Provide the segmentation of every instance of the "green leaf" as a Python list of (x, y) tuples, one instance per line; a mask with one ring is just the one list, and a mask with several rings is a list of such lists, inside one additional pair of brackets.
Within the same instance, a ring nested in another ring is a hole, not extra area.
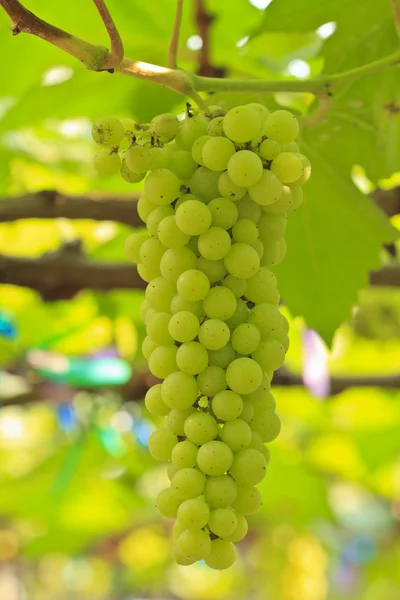
[(306, 148), (313, 166), (313, 174), (305, 189), (306, 200), (297, 212), (290, 216), (287, 235), (288, 251), (286, 258), (275, 270), (279, 279), (282, 296), (294, 315), (303, 315), (309, 327), (317, 330), (329, 345), (335, 330), (349, 315), (352, 305), (356, 302), (358, 290), (367, 285), (369, 271), (379, 266), (379, 250), (382, 244), (397, 237), (397, 232), (377, 207), (357, 190), (350, 180), (340, 177), (333, 166), (327, 162), (312, 148)]

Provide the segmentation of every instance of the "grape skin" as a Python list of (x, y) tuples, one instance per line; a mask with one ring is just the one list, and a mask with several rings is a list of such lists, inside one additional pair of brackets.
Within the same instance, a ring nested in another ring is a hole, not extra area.
[(263, 501), (256, 486), (263, 479), (271, 456), (267, 445), (278, 436), (281, 426), (270, 384), (274, 370), (282, 365), (289, 346), (288, 323), (278, 310), (280, 298), (276, 278), (269, 267), (282, 261), (286, 252), (285, 232), (288, 212), (295, 211), (303, 204), (303, 186), (310, 177), (312, 166), (295, 141), (299, 128), (297, 120), (287, 109), (270, 112), (263, 104), (253, 103), (226, 111), (216, 105), (206, 113), (190, 108), (182, 121), (170, 113), (156, 116), (151, 123), (142, 124), (130, 119), (100, 118), (93, 127), (93, 138), (100, 147), (93, 162), (100, 175), (119, 174), (130, 185), (144, 180), (144, 191), (137, 204), (137, 212), (148, 228), (130, 235), (125, 244), (126, 257), (137, 264), (138, 273), (148, 284), (140, 311), (147, 327), (142, 349), (152, 374), (161, 379), (145, 395), (146, 410), (157, 419), (164, 417), (164, 426), (152, 432), (148, 449), (154, 458), (168, 463), (167, 474), (171, 484), (156, 498), (159, 511), (165, 518), (177, 518), (173, 530), (175, 560), (184, 566), (203, 559), (209, 567), (220, 570), (231, 567), (237, 557), (234, 544), (245, 537), (248, 527), (245, 516), (258, 511)]

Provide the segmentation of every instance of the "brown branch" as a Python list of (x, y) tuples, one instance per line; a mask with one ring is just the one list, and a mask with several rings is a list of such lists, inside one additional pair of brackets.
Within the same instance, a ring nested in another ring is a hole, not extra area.
[(107, 65), (107, 60), (108, 51), (105, 47), (94, 45), (74, 36), (59, 28), (54, 26), (38, 17), (26, 8), (17, 0), (0, 0), (0, 4), (4, 9), (12, 20), (12, 26), (13, 34), (16, 35), (22, 32), (34, 35), (43, 39), (75, 57), (83, 63), (90, 69), (97, 70), (102, 66), (109, 69), (112, 65)]
[(369, 278), (371, 286), (394, 287), (400, 287), (400, 265), (396, 265), (394, 266), (386, 266), (377, 271), (372, 271)]
[(199, 34), (202, 40), (202, 46), (198, 54), (199, 60), (199, 64), (197, 72), (199, 75), (220, 78), (225, 76), (225, 68), (212, 65), (210, 57), (210, 27), (214, 21), (215, 17), (207, 11), (205, 4), (205, 0), (195, 0), (195, 18)]
[(123, 43), (117, 28), (109, 11), (105, 3), (105, 0), (94, 0), (94, 3), (103, 21), (109, 36), (111, 46), (110, 59), (115, 67), (118, 67), (121, 63), (124, 57), (124, 50)]
[(172, 69), (177, 68), (177, 62), (179, 43), (180, 30), (181, 26), (183, 6), (183, 0), (177, 0), (176, 13), (175, 17), (173, 33), (171, 39), (168, 56), (168, 67)]
[(132, 197), (98, 194), (93, 194), (85, 196), (70, 196), (62, 194), (54, 190), (45, 190), (40, 192), (0, 200), (0, 222), (11, 222), (21, 219), (29, 219), (33, 218), (40, 219), (66, 218), (71, 219), (89, 219), (99, 221), (113, 221), (133, 227), (140, 227), (144, 225), (137, 214), (137, 195)]
[(80, 291), (84, 289), (108, 290), (119, 289), (143, 289), (145, 284), (139, 276), (135, 265), (127, 263), (101, 263), (87, 260), (82, 254), (79, 244), (74, 243), (65, 246), (57, 252), (45, 254), (39, 258), (24, 258), (0, 255), (0, 283), (26, 287), (38, 291), (45, 301), (52, 301), (72, 298)]
[(400, 214), (400, 186), (387, 190), (384, 190), (378, 187), (371, 195), (374, 200), (387, 216), (391, 217), (397, 214)]
[(400, 38), (400, 7), (399, 0), (391, 0), (392, 7), (395, 26), (398, 37)]

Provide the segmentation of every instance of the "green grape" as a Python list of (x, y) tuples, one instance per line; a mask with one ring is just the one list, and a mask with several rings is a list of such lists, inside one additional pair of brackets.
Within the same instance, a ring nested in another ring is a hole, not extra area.
[(237, 486), (234, 480), (229, 475), (223, 475), (207, 477), (204, 490), (204, 497), (206, 502), (211, 509), (214, 509), (220, 507), (225, 507), (231, 505), (235, 499), (237, 494)]
[(161, 384), (155, 384), (146, 392), (145, 399), (145, 405), (148, 411), (154, 416), (159, 416), (159, 417), (168, 415), (169, 411), (169, 408), (162, 399), (161, 392)]
[(276, 288), (276, 276), (266, 267), (260, 267), (260, 268), (255, 275), (247, 280), (247, 289), (245, 295), (247, 299), (258, 304), (263, 303), (274, 304), (271, 300), (279, 299), (279, 295)]
[(126, 137), (130, 139), (134, 135), (137, 130), (138, 126), (137, 122), (134, 119), (130, 118), (124, 118), (120, 119), (120, 121), (123, 125)]
[(282, 148), (283, 151), (290, 152), (299, 153), (299, 147), (295, 140), (284, 145)]
[(248, 423), (241, 419), (236, 419), (231, 421), (226, 422), (220, 432), (220, 436), (223, 442), (227, 444), (231, 448), (233, 452), (237, 452), (248, 447), (250, 445), (252, 438), (252, 431)]
[(243, 400), (251, 402), (255, 406), (259, 405), (260, 403), (265, 401), (268, 402), (268, 408), (275, 408), (275, 400), (270, 392), (271, 386), (270, 379), (268, 375), (264, 374), (261, 384), (258, 389), (251, 393), (243, 396)]
[(200, 327), (198, 334), (199, 342), (208, 350), (218, 350), (224, 347), (228, 343), (230, 336), (230, 331), (228, 325), (222, 321), (217, 319), (208, 319)]
[(171, 459), (174, 464), (180, 468), (194, 468), (197, 463), (197, 453), (198, 449), (196, 445), (186, 439), (176, 444), (172, 450), (171, 455)]
[(202, 150), (202, 159), (205, 166), (213, 171), (222, 171), (226, 169), (229, 160), (236, 150), (232, 141), (225, 137), (213, 137), (205, 143)]
[(92, 136), (94, 141), (99, 145), (111, 147), (118, 147), (125, 135), (125, 130), (123, 124), (117, 119), (113, 117), (100, 117), (94, 124), (92, 128)]
[(280, 179), (282, 183), (291, 183), (297, 181), (302, 174), (303, 170), (302, 160), (301, 162), (299, 156), (293, 153), (286, 152), (282, 152), (272, 162), (271, 167), (271, 171)]
[(263, 243), (264, 245), (264, 253), (262, 259), (260, 259), (260, 266), (268, 266), (273, 265), (278, 263), (281, 253), (280, 240), (276, 241), (266, 242), (265, 239)]
[(241, 357), (234, 360), (228, 367), (226, 373), (226, 377), (228, 385), (231, 389), (239, 394), (248, 394), (256, 390), (261, 384), (263, 375), (259, 364), (253, 359), (246, 357)]
[[(244, 197), (246, 193), (246, 188), (241, 186), (235, 185), (229, 176), (228, 172), (224, 171), (220, 176), (218, 180), (218, 191), (221, 196), (234, 201), (238, 200)], [(218, 196), (218, 194), (215, 195)]]
[(239, 325), (246, 322), (248, 318), (249, 310), (245, 301), (240, 298), (237, 301), (237, 307), (235, 313), (226, 321), (231, 330)]
[(207, 132), (208, 136), (220, 136), (224, 135), (223, 124), (224, 119), (223, 116), (217, 116), (209, 121), (207, 128)]
[(247, 280), (237, 278), (231, 275), (227, 275), (223, 281), (223, 286), (231, 290), (237, 298), (239, 298), (246, 295), (247, 285)]
[(190, 341), (191, 342), (184, 343), (179, 347), (176, 355), (176, 359), (179, 369), (189, 374), (196, 375), (206, 368), (208, 365), (208, 354), (206, 349), (198, 342)]
[(146, 322), (151, 316), (153, 314), (156, 312), (154, 309), (149, 306), (147, 300), (143, 300), (143, 301), (140, 306), (140, 315), (143, 322), (146, 323)]
[(297, 181), (296, 184), (291, 186), (292, 196), (292, 203), (291, 210), (295, 210), (302, 204), (303, 200), (303, 191), (301, 186), (297, 185)]
[(211, 224), (216, 227), (220, 227), (226, 230), (230, 229), (236, 222), (238, 218), (238, 209), (235, 203), (231, 199), (221, 197), (211, 200), (208, 206), (212, 216), (212, 220)]
[(232, 566), (236, 560), (236, 550), (234, 544), (223, 539), (216, 539), (211, 542), (211, 549), (204, 559), (206, 564), (211, 568), (217, 570), (223, 570)]
[(180, 143), (186, 150), (191, 150), (192, 146), (196, 139), (207, 134), (207, 129), (208, 121), (205, 116), (201, 114), (198, 114), (190, 118), (186, 118), (181, 124), (181, 129), (176, 137), (177, 143)]
[(144, 186), (144, 192), (151, 202), (158, 205), (167, 205), (171, 203), (179, 197), (180, 189), (180, 184), (179, 180), (173, 172), (167, 169), (156, 169), (150, 173), (146, 179)]
[(286, 213), (288, 211), (292, 210), (293, 204), (293, 195), (291, 189), (287, 186), (283, 186), (281, 194), (277, 201), (270, 205), (263, 207), (263, 210), (267, 213), (278, 215)]
[(263, 452), (264, 444), (263, 440), (260, 434), (256, 432), (251, 430), (251, 441), (249, 445), (249, 448), (253, 448), (257, 450), (262, 453)]
[(193, 174), (197, 168), (197, 164), (194, 160), (191, 153), (185, 150), (175, 150), (171, 155), (169, 162), (168, 168), (180, 179), (184, 180), (189, 179)]
[(258, 346), (261, 340), (261, 336), (260, 332), (257, 327), (250, 323), (242, 323), (235, 328), (232, 334), (232, 338), (231, 340), (232, 346), (236, 352), (245, 355), (251, 354)]
[(281, 344), (275, 339), (266, 339), (261, 342), (257, 349), (253, 352), (252, 357), (259, 364), (263, 371), (274, 371), (281, 367), (284, 363), (285, 357), (285, 351)]
[(194, 253), (197, 259), (199, 256), (198, 245), (197, 240), (198, 240), (197, 236), (192, 236), (187, 244), (187, 248), (191, 250)]
[(189, 193), (183, 192), (178, 199), (175, 204), (175, 210), (177, 210), (181, 204), (185, 203), (189, 200), (194, 200), (202, 202), (199, 198), (193, 194)]
[(159, 147), (155, 146), (150, 148), (150, 155), (151, 153), (150, 161), (149, 170), (163, 169), (168, 168), (169, 162), (171, 157), (171, 153), (169, 147)]
[(252, 429), (262, 437), (263, 442), (268, 443), (274, 440), (279, 435), (281, 428), (281, 423), (279, 418), (273, 409), (261, 408), (255, 410), (254, 416), (250, 424)]
[(271, 171), (265, 170), (259, 179), (254, 185), (250, 186), (248, 191), (250, 196), (253, 201), (262, 206), (266, 206), (272, 204), (277, 201), (281, 194), (282, 190), (282, 184), (278, 177), (273, 173)]
[(240, 279), (247, 279), (253, 276), (257, 271), (260, 265), (260, 259), (258, 254), (252, 246), (242, 243), (234, 243), (227, 254), (224, 259), (225, 265), (228, 273)]
[(191, 153), (193, 158), (199, 165), (204, 166), (204, 163), (202, 157), (202, 150), (205, 144), (212, 137), (209, 135), (205, 135), (196, 139), (196, 140), (193, 144), (191, 149)]
[(258, 223), (259, 235), (261, 240), (267, 240), (272, 242), (277, 241), (283, 237), (285, 233), (287, 224), (287, 215), (283, 214), (276, 215), (270, 214), (263, 212)]
[(183, 272), (179, 277), (177, 281), (177, 290), (180, 296), (185, 300), (193, 302), (203, 300), (209, 291), (210, 287), (210, 283), (206, 275), (202, 271), (195, 269), (190, 269)]
[(126, 164), (128, 168), (135, 173), (139, 174), (147, 172), (149, 170), (151, 163), (151, 150), (143, 146), (137, 145), (132, 145), (124, 154), (124, 159)]
[(273, 112), (267, 117), (264, 127), (264, 131), (267, 136), (274, 139), (280, 144), (288, 144), (296, 139), (299, 129), (299, 125), (295, 116), (287, 110), (278, 110)]
[(212, 409), (217, 419), (224, 421), (232, 421), (238, 418), (242, 411), (243, 407), (243, 402), (240, 395), (230, 390), (224, 390), (216, 394), (212, 400)]
[(153, 238), (149, 238), (141, 245), (140, 252), (140, 262), (146, 266), (150, 268), (154, 265), (158, 265), (160, 262), (163, 255), (167, 249), (159, 240)]
[(206, 259), (202, 256), (199, 256), (197, 263), (198, 269), (204, 273), (212, 284), (221, 281), (224, 277), (226, 275), (226, 271), (224, 263), (222, 259), (215, 261)]
[(196, 562), (196, 559), (191, 559), (184, 556), (182, 554), (176, 546), (174, 546), (173, 551), (173, 555), (174, 559), (178, 565), (186, 566), (190, 566)]
[(175, 286), (171, 283), (162, 277), (158, 277), (151, 281), (147, 287), (145, 293), (145, 297), (150, 307), (157, 311), (164, 312), (169, 312), (170, 303), (176, 292)]
[(280, 144), (274, 140), (269, 138), (262, 141), (258, 148), (258, 152), (261, 157), (266, 160), (272, 160), (276, 158), (282, 150)]
[[(197, 398), (198, 394), (198, 389), (196, 380), (191, 374), (176, 370), (168, 374), (161, 385), (161, 395), (163, 400), (166, 405), (173, 409), (182, 410), (188, 409), (193, 405)], [(173, 345), (174, 350), (178, 350)]]
[[(179, 295), (175, 295), (171, 301), (170, 307), (170, 311), (173, 315), (179, 312), (187, 311), (191, 313), (199, 318), (203, 316), (204, 314), (202, 302), (189, 302), (182, 299)], [(191, 341), (189, 340), (183, 340), (186, 341)]]
[(178, 369), (176, 360), (177, 350), (176, 346), (170, 345), (172, 346), (159, 346), (152, 352), (148, 362), (150, 371), (156, 377), (163, 379)]
[(103, 148), (96, 153), (94, 157), (94, 166), (99, 175), (105, 176), (109, 176), (114, 174), (118, 172), (121, 166), (121, 161), (120, 157), (117, 153), (112, 150), (111, 151), (107, 148)]
[(244, 421), (249, 424), (253, 418), (255, 410), (253, 405), (249, 402), (245, 402), (243, 406), (243, 409), (240, 418)]
[(186, 559), (195, 561), (203, 559), (209, 555), (211, 550), (211, 541), (209, 535), (201, 529), (186, 529), (179, 537), (177, 541), (177, 547), (179, 551)]
[(215, 366), (208, 366), (202, 371), (198, 374), (197, 379), (197, 384), (201, 394), (203, 394), (209, 397), (213, 396), (219, 392), (224, 390), (227, 386), (226, 382), (225, 371), (221, 367)]
[(159, 239), (162, 244), (168, 248), (172, 248), (176, 249), (185, 246), (189, 242), (190, 236), (182, 232), (180, 228), (177, 226), (176, 219), (175, 215), (169, 215), (161, 220), (158, 226), (157, 230), (157, 234)]
[(262, 337), (267, 336), (282, 327), (282, 315), (276, 307), (266, 303), (255, 305), (251, 310), (249, 316), (249, 322), (256, 326), (259, 330)]
[(142, 221), (146, 223), (149, 215), (157, 206), (153, 203), (143, 194), (142, 194), (139, 199), (137, 203), (137, 211), (139, 216)]
[(240, 150), (233, 155), (229, 160), (227, 170), (230, 178), (234, 184), (241, 187), (250, 188), (259, 182), (263, 174), (263, 167), (261, 159), (253, 152), (248, 150)]
[(130, 235), (125, 241), (124, 248), (125, 253), (127, 257), (131, 260), (136, 263), (140, 262), (140, 249), (143, 243), (149, 239), (148, 233), (144, 231), (140, 231)]
[(229, 542), (236, 543), (244, 539), (248, 532), (248, 524), (246, 518), (242, 515), (237, 515), (237, 525), (235, 531), (230, 535), (225, 537), (224, 540)]
[(168, 326), (168, 330), (173, 339), (179, 342), (188, 342), (192, 340), (197, 336), (200, 326), (198, 317), (190, 311), (179, 311), (170, 318)]
[(205, 313), (209, 318), (225, 321), (233, 315), (237, 307), (237, 300), (233, 292), (229, 289), (223, 286), (218, 286), (211, 288), (206, 297), (204, 298), (203, 305)]
[(252, 246), (257, 253), (261, 262), (264, 252), (264, 245), (260, 239), (257, 239), (252, 245)]
[(169, 462), (167, 466), (167, 475), (170, 481), (172, 480), (172, 478), (174, 475), (179, 469), (178, 467), (171, 462)]
[(184, 425), (186, 418), (197, 410), (192, 406), (188, 408), (184, 409), (171, 409), (168, 414), (166, 420), (166, 425), (175, 435), (180, 436), (185, 436), (184, 429)]
[(203, 257), (209, 260), (219, 260), (225, 257), (228, 253), (231, 246), (231, 240), (229, 234), (225, 230), (220, 227), (210, 227), (207, 231), (199, 236), (198, 243), (198, 249)]
[(255, 513), (261, 508), (262, 504), (262, 499), (261, 494), (257, 488), (253, 486), (249, 485), (250, 486), (238, 486), (236, 499), (232, 503), (232, 508), (240, 515), (250, 515)]
[(207, 504), (203, 500), (197, 499), (191, 499), (183, 501), (178, 509), (177, 514), (181, 526), (188, 530), (201, 529), (207, 525), (210, 514), (210, 510)]
[(120, 172), (121, 177), (127, 182), (130, 183), (137, 183), (143, 180), (146, 174), (145, 172), (141, 173), (136, 173), (128, 168), (128, 167), (124, 158), (121, 163)]
[(262, 212), (260, 205), (254, 202), (248, 194), (247, 194), (236, 203), (238, 210), (238, 218), (243, 219), (249, 219), (255, 223), (258, 223)]
[(156, 505), (158, 510), (163, 517), (168, 518), (176, 518), (178, 509), (182, 501), (176, 496), (171, 488), (166, 488), (159, 493), (157, 497)]
[(229, 472), (239, 486), (248, 485), (255, 485), (261, 482), (265, 477), (267, 465), (263, 454), (257, 450), (252, 448), (248, 448), (235, 453), (232, 465)]
[(211, 511), (209, 518), (208, 525), (211, 532), (220, 537), (225, 537), (232, 534), (235, 530), (237, 526), (237, 518), (236, 513), (229, 507), (224, 508), (217, 508)]
[(223, 125), (224, 131), (228, 138), (238, 143), (248, 142), (258, 134), (260, 130), (262, 118), (260, 112), (252, 107), (246, 106), (237, 106), (228, 111), (224, 118)]
[(268, 446), (264, 445), (263, 446), (262, 453), (266, 461), (267, 465), (269, 464), (271, 456)]
[(139, 263), (137, 266), (137, 271), (142, 280), (146, 281), (148, 283), (157, 278), (160, 277), (160, 271), (158, 266), (156, 265), (149, 267)]
[(302, 164), (302, 173), (298, 179), (296, 180), (296, 184), (298, 185), (302, 185), (306, 183), (309, 179), (311, 175), (311, 164), (309, 160), (306, 156), (302, 154), (297, 151), (295, 154), (300, 160)]
[(195, 468), (183, 468), (176, 472), (171, 481), (171, 488), (173, 489), (177, 496), (184, 500), (192, 498), (196, 498), (201, 495), (204, 489), (205, 481), (205, 475)]
[(284, 349), (284, 350), (286, 354), (288, 350), (290, 345), (290, 340), (288, 335), (286, 331), (280, 330), (281, 331), (276, 331), (269, 337), (271, 337), (276, 340), (281, 344)]
[(232, 237), (236, 242), (243, 243), (251, 245), (257, 241), (259, 233), (256, 224), (252, 220), (248, 219), (239, 219), (235, 224), (232, 229)]
[(157, 236), (158, 228), (160, 224), (163, 220), (169, 216), (174, 216), (174, 210), (169, 206), (159, 206), (149, 213), (146, 224), (147, 225), (147, 229), (150, 234), (155, 237)]
[(173, 448), (178, 442), (177, 437), (168, 429), (157, 429), (151, 433), (148, 444), (150, 455), (155, 459), (159, 461), (163, 461), (168, 462), (171, 458), (171, 453)]
[(199, 448), (197, 456), (197, 463), (203, 474), (216, 476), (224, 474), (230, 469), (233, 461), (233, 454), (231, 449), (225, 443), (214, 440), (212, 441), (208, 441)]
[(170, 334), (168, 328), (169, 323), (171, 316), (169, 313), (163, 312), (154, 312), (149, 318), (147, 322), (146, 327), (147, 335), (151, 337), (154, 341), (161, 345), (167, 345), (173, 343), (173, 339)]
[(277, 242), (278, 244), (278, 255), (275, 264), (279, 264), (284, 258), (286, 256), (287, 250), (287, 245), (284, 237)]
[(209, 366), (217, 366), (225, 370), (232, 361), (235, 357), (235, 352), (232, 347), (230, 343), (219, 350), (213, 351), (209, 351)]
[(190, 236), (199, 235), (207, 231), (211, 224), (212, 216), (208, 207), (202, 202), (198, 200), (187, 200), (176, 209), (176, 221), (177, 225), (182, 232)]
[(146, 336), (143, 341), (142, 346), (142, 351), (143, 355), (147, 361), (148, 361), (152, 353), (158, 346), (158, 344), (153, 340), (147, 336)]
[(196, 268), (196, 257), (194, 253), (186, 247), (175, 249), (170, 248), (164, 253), (160, 262), (160, 271), (162, 276), (170, 283), (176, 283), (180, 275), (187, 270)]
[(164, 141), (169, 141), (173, 139), (177, 133), (180, 126), (179, 122), (177, 118), (174, 114), (169, 113), (164, 113), (153, 118), (152, 123), (154, 129), (154, 133)]
[(196, 412), (186, 418), (184, 426), (184, 431), (187, 438), (194, 444), (201, 445), (212, 440), (217, 436), (218, 430), (217, 420), (208, 413)]
[(219, 196), (218, 187), (218, 181), (221, 173), (210, 170), (205, 167), (199, 167), (193, 174), (190, 180), (189, 187), (192, 193), (203, 199), (207, 202)]

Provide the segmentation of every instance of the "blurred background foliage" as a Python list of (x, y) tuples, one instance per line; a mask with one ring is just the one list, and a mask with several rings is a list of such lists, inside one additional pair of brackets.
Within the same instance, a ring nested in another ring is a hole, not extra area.
[[(241, 543), (238, 563), (226, 572), (216, 574), (203, 565), (176, 567), (171, 561), (170, 525), (155, 512), (155, 497), (166, 481), (166, 472), (149, 457), (146, 442), (156, 422), (145, 410), (142, 399), (150, 380), (140, 351), (143, 329), (140, 320), (141, 290), (82, 291), (68, 298), (46, 303), (35, 290), (0, 284), (0, 596), (1, 600), (132, 600), (141, 598), (315, 600), (400, 600), (400, 292), (394, 287), (365, 287), (369, 270), (383, 264), (397, 265), (397, 241), (386, 251), (381, 245), (393, 238), (393, 229), (366, 197), (376, 186), (389, 190), (399, 184), (400, 118), (385, 105), (399, 106), (399, 69), (394, 69), (341, 88), (325, 115), (313, 127), (303, 128), (303, 141), (317, 173), (308, 186), (307, 209), (298, 212), (290, 223), (288, 261), (277, 269), (291, 327), (291, 346), (284, 375), (278, 379), (275, 396), (284, 427), (273, 447), (268, 476), (262, 486), (264, 508), (250, 520), (250, 535)], [(79, 196), (99, 192), (131, 202), (141, 186), (129, 186), (121, 178), (99, 179), (92, 168), (91, 121), (104, 114), (147, 120), (164, 111), (182, 112), (185, 100), (175, 93), (129, 77), (85, 71), (75, 60), (42, 41), (26, 35), (11, 38), (6, 14), (0, 13), (0, 53), (4, 57), (0, 87), (0, 194), (3, 200), (47, 189)], [(181, 39), (180, 66), (197, 71), (200, 57), (206, 58), (208, 69), (233, 77), (302, 78), (347, 69), (389, 54), (397, 45), (388, 1), (240, 0), (226, 2), (209, 1), (208, 52), (206, 56), (195, 2), (185, 2)], [(90, 260), (124, 262), (123, 240), (132, 229), (112, 221), (23, 218), (0, 224), (0, 254), (36, 258), (79, 240)], [(164, 65), (175, 12), (174, 0), (140, 2), (109, 0), (109, 6), (122, 35), (127, 56)], [(32, 1), (24, 3), (43, 18), (95, 43), (108, 43), (93, 3)], [(307, 119), (316, 106), (311, 94), (281, 94), (255, 97), (271, 106), (288, 106)], [(214, 100), (229, 105), (250, 99), (246, 94), (220, 95)], [(305, 322), (329, 341), (334, 336), (330, 351)], [(319, 264), (310, 265), (310, 245)], [(400, 216), (393, 215), (391, 225), (400, 227)]]

